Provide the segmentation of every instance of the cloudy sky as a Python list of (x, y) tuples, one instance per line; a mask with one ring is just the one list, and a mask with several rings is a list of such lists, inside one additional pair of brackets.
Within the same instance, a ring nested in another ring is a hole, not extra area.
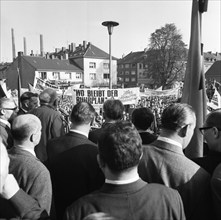
[[(89, 0), (87, 1), (83, 0), (79, 1), (73, 0), (66, 1), (52, 0), (48, 1), (44, 0), (31, 0), (27, 1), (17, 0), (0, 0), (0, 17), (1, 15), (0, 25), (1, 45), (0, 62), (8, 62), (12, 61), (12, 51), (11, 28), (14, 29), (16, 53), (24, 50), (23, 41), (23, 37), (26, 37), (27, 52), (29, 55), (32, 49), (36, 53), (40, 53), (40, 34), (43, 34), (44, 48), (44, 52), (52, 52), (57, 48), (66, 47), (71, 43), (82, 44), (84, 40), (93, 44), (103, 50), (109, 52), (108, 35), (107, 28), (100, 24), (104, 21), (117, 21), (120, 25), (115, 27), (112, 36), (112, 55), (119, 58), (133, 51), (140, 51), (147, 47), (151, 33), (168, 23), (175, 23), (183, 37), (183, 40), (188, 46), (190, 38), (190, 24), (191, 18), (192, 0), (130, 0), (123, 0), (119, 1), (115, 0)], [(221, 32), (220, 28), (221, 24), (221, 0), (209, 0), (207, 12), (203, 13), (202, 18), (202, 37), (204, 45), (204, 51), (221, 52)]]

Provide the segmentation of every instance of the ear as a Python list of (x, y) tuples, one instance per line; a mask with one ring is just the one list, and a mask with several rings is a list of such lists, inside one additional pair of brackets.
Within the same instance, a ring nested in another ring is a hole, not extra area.
[(187, 125), (183, 126), (178, 132), (178, 135), (183, 138), (185, 137), (187, 132), (188, 126), (189, 125)]
[(97, 160), (98, 164), (101, 169), (104, 168), (105, 164), (104, 163), (100, 157), (98, 153), (97, 158)]
[(219, 130), (215, 127), (213, 127), (213, 131), (215, 138), (218, 138), (219, 136)]
[(4, 109), (0, 109), (0, 115), (4, 115), (5, 114), (5, 110)]

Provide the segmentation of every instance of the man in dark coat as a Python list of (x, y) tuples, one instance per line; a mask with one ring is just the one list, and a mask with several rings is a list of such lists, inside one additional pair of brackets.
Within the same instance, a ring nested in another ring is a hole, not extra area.
[(192, 160), (209, 172), (212, 176), (214, 169), (221, 163), (221, 109), (212, 112), (207, 115), (205, 122), (203, 126), (200, 130), (204, 136), (205, 139), (208, 147), (208, 154), (203, 157), (193, 158)]
[(142, 144), (149, 144), (156, 140), (157, 139), (157, 135), (155, 135), (151, 129), (151, 127), (154, 121), (154, 115), (151, 110), (151, 109), (144, 107), (140, 107), (142, 108), (137, 108), (133, 110), (132, 115), (132, 123), (134, 124), (138, 131), (140, 135), (142, 140)]
[(50, 139), (62, 136), (65, 133), (64, 128), (62, 117), (60, 113), (56, 110), (58, 103), (58, 97), (56, 91), (50, 88), (47, 88), (39, 95), (40, 105), (41, 106), (30, 111), (30, 113), (35, 115), (40, 119), (42, 126), (42, 133), (40, 142), (35, 148), (36, 156), (45, 164), (48, 158), (46, 148), (47, 143)]
[(68, 207), (63, 220), (80, 220), (92, 213), (102, 212), (114, 217), (109, 219), (136, 220), (142, 220), (146, 219), (157, 220), (159, 219), (184, 220), (185, 216), (181, 197), (177, 191), (159, 184), (148, 184), (140, 179), (137, 170), (138, 164), (142, 154), (142, 143), (138, 132), (131, 122), (124, 121), (119, 121), (108, 126), (104, 129), (98, 143), (99, 148), (98, 163), (105, 175), (106, 179), (104, 184), (101, 189), (81, 198)]
[(101, 128), (90, 131), (89, 136), (89, 140), (97, 144), (98, 142), (98, 140), (102, 132), (103, 128), (111, 124), (123, 119), (124, 106), (120, 100), (111, 99), (107, 99), (103, 105), (103, 117), (105, 121), (102, 125), (102, 127)]
[(98, 152), (97, 146), (87, 138), (90, 128), (95, 116), (95, 111), (92, 105), (86, 102), (80, 102), (73, 107), (70, 117), (71, 123), (72, 121), (70, 132), (67, 134), (58, 138), (50, 140), (47, 146), (49, 160), (48, 163), (51, 174), (54, 193), (56, 211), (58, 219), (62, 219), (66, 207), (78, 198), (99, 188), (104, 183), (104, 176), (97, 163), (96, 159)]

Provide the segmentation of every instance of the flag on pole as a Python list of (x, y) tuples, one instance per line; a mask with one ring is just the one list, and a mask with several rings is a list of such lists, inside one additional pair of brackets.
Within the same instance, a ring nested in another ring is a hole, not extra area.
[(17, 68), (18, 78), (18, 104), (19, 110), (21, 106), (20, 107), (20, 103), (21, 89), (21, 81), (20, 74), (20, 70), (21, 69)]
[(201, 42), (201, 28), (202, 10), (200, 13), (199, 6), (205, 0), (193, 0), (192, 3), (191, 31), (190, 42), (189, 46), (187, 66), (186, 70), (182, 97), (181, 102), (186, 103), (192, 106), (195, 111), (196, 115), (196, 126), (191, 142), (185, 150), (186, 156), (191, 158), (203, 156), (203, 137), (198, 128), (202, 126), (204, 121), (207, 109), (206, 103), (205, 78), (203, 68), (203, 48)]

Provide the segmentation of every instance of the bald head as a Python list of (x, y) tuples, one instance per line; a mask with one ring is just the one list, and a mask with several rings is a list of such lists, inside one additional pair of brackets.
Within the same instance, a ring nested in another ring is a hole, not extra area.
[(23, 114), (25, 115), (20, 115), (16, 117), (13, 121), (12, 126), (12, 134), (15, 141), (19, 142), (23, 142), (30, 138), (30, 136), (37, 133), (41, 131), (41, 122), (37, 116), (30, 114)]
[(48, 88), (46, 89), (42, 92), (40, 93), (39, 98), (41, 104), (45, 104), (54, 105), (54, 104), (57, 99), (58, 98), (57, 93), (54, 89)]

